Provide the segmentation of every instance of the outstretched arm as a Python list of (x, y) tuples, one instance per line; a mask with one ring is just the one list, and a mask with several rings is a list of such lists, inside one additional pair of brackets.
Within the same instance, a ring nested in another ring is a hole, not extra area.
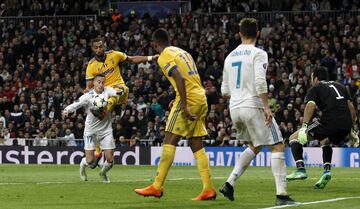
[(151, 56), (127, 56), (127, 59), (126, 60), (131, 63), (136, 64), (145, 62), (149, 61), (153, 61), (157, 59), (160, 56), (158, 55), (155, 55)]
[(63, 116), (66, 117), (70, 114), (68, 113), (72, 113), (74, 112), (78, 109), (82, 107), (84, 107), (88, 104), (87, 97), (88, 96), (84, 95), (80, 97), (79, 100), (73, 103), (66, 107), (62, 113)]

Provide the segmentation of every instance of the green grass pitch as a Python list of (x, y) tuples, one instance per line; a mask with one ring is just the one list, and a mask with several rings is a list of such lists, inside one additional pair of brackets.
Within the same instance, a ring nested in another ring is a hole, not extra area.
[[(257, 208), (273, 207), (275, 198), (275, 186), (270, 167), (250, 167), (237, 183), (235, 190), (235, 202), (230, 202), (218, 193), (218, 198), (214, 201), (196, 202), (189, 200), (200, 192), (201, 184), (196, 167), (171, 167), (165, 186), (164, 196), (160, 199), (149, 197), (140, 197), (134, 193), (132, 189), (143, 187), (150, 184), (156, 172), (156, 167), (146, 166), (123, 166), (117, 165), (110, 171), (109, 175), (112, 182), (108, 184), (103, 184), (98, 174), (101, 169), (87, 170), (89, 182), (82, 182), (79, 178), (77, 165), (4, 165), (0, 166), (0, 209), (7, 209), (56, 209), (60, 208), (79, 209), (114, 209), (120, 208), (133, 209), (137, 208), (148, 209), (168, 208), (173, 209), (204, 208), (208, 209)], [(313, 184), (319, 179), (322, 168), (308, 168), (309, 179), (288, 183), (288, 191), (292, 198), (300, 202), (310, 202), (345, 197), (360, 197), (360, 168), (333, 168), (331, 181), (324, 190), (313, 190)], [(360, 198), (332, 202), (303, 205), (290, 208), (322, 208), (351, 209), (360, 208)], [(211, 169), (216, 189), (218, 189), (226, 179), (232, 168), (228, 167), (212, 167)], [(289, 168), (288, 173), (295, 169)]]

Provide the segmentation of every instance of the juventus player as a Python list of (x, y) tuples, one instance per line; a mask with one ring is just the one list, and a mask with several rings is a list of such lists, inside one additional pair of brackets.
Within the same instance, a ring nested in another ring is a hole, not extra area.
[[(287, 180), (299, 180), (308, 178), (304, 167), (303, 154), (303, 145), (307, 143), (308, 139), (315, 139), (319, 140), (322, 146), (324, 171), (320, 179), (314, 186), (316, 189), (323, 189), (330, 180), (331, 178), (331, 172), (330, 174), (332, 155), (332, 149), (331, 144), (338, 144), (348, 136), (356, 119), (356, 113), (349, 94), (345, 86), (333, 81), (327, 81), (328, 78), (327, 69), (323, 67), (316, 67), (311, 75), (311, 83), (312, 87), (308, 90), (305, 101), (306, 105), (304, 113), (302, 129), (300, 129), (290, 136), (290, 144), (293, 156), (296, 163), (297, 170), (287, 176)], [(320, 120), (311, 120), (316, 109), (316, 106), (322, 112)]]

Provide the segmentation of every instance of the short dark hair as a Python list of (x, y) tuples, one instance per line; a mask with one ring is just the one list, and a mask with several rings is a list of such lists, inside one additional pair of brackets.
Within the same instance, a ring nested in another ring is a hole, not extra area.
[(257, 20), (253, 18), (245, 18), (240, 21), (240, 31), (243, 36), (247, 38), (257, 38), (258, 27)]
[(160, 28), (156, 30), (155, 30), (152, 35), (152, 40), (155, 41), (159, 42), (163, 44), (168, 44), (169, 40), (169, 36), (167, 31), (165, 29), (161, 28)]
[(94, 77), (94, 80), (99, 77), (101, 77), (105, 78), (105, 75), (102, 73), (98, 73), (100, 74), (96, 74)]
[(316, 67), (313, 71), (313, 79), (316, 78), (318, 78), (319, 81), (325, 80), (326, 82), (328, 79), (328, 75), (327, 68), (323, 67), (319, 66), (321, 67)]
[(91, 40), (91, 47), (94, 43), (102, 41), (104, 41), (100, 38), (95, 38)]

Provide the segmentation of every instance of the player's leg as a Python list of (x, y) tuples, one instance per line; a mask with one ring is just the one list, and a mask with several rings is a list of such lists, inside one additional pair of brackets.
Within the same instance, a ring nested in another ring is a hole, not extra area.
[(315, 189), (321, 189), (325, 188), (326, 184), (331, 180), (331, 174), (330, 172), (331, 168), (331, 164), (333, 149), (332, 151), (331, 143), (328, 138), (327, 138), (319, 142), (320, 143), (322, 148), (323, 154), (322, 152), (323, 162), (323, 166), (324, 170), (322, 175), (319, 180), (319, 181), (316, 182), (314, 186)]
[(234, 187), (235, 183), (248, 167), (251, 161), (255, 158), (257, 153), (261, 150), (261, 146), (257, 145), (257, 147), (254, 146), (252, 142), (253, 141), (257, 142), (259, 139), (264, 138), (263, 133), (262, 135), (263, 129), (260, 127), (266, 128), (262, 113), (257, 110), (253, 108), (238, 108), (230, 111), (231, 112), (231, 116), (236, 127), (238, 135), (237, 138), (240, 139), (245, 139), (249, 140), (249, 147), (244, 150), (237, 162), (235, 162), (235, 166), (233, 170), (227, 180), (222, 186), (219, 191), (228, 199), (233, 202), (234, 198)]
[(138, 194), (144, 196), (153, 196), (158, 198), (162, 197), (163, 193), (163, 185), (169, 170), (173, 162), (175, 154), (176, 148), (176, 146), (181, 136), (173, 134), (169, 132), (166, 132), (161, 156), (159, 164), (157, 170), (157, 174), (155, 178), (155, 181), (150, 186), (143, 188), (133, 190)]
[(115, 144), (113, 136), (111, 132), (109, 134), (105, 135), (101, 141), (100, 142), (100, 146), (104, 151), (105, 159), (106, 159), (102, 167), (99, 175), (102, 177), (104, 183), (110, 183), (107, 173), (113, 166), (114, 162), (114, 154)]
[(289, 143), (291, 148), (292, 154), (296, 164), (297, 170), (292, 173), (288, 175), (287, 175), (286, 179), (289, 181), (296, 180), (302, 180), (307, 178), (308, 177), (306, 172), (304, 163), (303, 154), (303, 145), (297, 140), (299, 131), (294, 132), (289, 138)]
[[(125, 86), (120, 85), (116, 85), (112, 87), (118, 91), (123, 91), (123, 93), (122, 95), (109, 97), (107, 101), (107, 105), (103, 108), (99, 109), (90, 109), (90, 110), (94, 116), (95, 116), (101, 120), (102, 119), (107, 115), (105, 114), (109, 111), (112, 111), (114, 107), (118, 104), (122, 104), (126, 102), (128, 97), (129, 91), (127, 87)], [(120, 87), (122, 88), (119, 88)]]
[(125, 103), (126, 102), (128, 98), (129, 90), (125, 85), (116, 85), (112, 87), (119, 92), (123, 92), (123, 94), (118, 96), (113, 96), (108, 98), (108, 103), (106, 107), (104, 109), (105, 112), (110, 111), (112, 111), (116, 105)]
[[(288, 181), (297, 180), (303, 180), (307, 178), (308, 176), (306, 172), (304, 163), (303, 154), (303, 146), (298, 140), (298, 135), (299, 131), (294, 132), (289, 138), (292, 154), (294, 158), (296, 164), (297, 170), (287, 176), (286, 178)], [(332, 130), (330, 130), (323, 126), (320, 121), (316, 120), (315, 121), (308, 125), (307, 130), (306, 129), (308, 140), (317, 139), (321, 141), (325, 138), (330, 134)]]
[(90, 135), (89, 136), (85, 135), (84, 136), (84, 141), (85, 157), (81, 159), (80, 167), (79, 171), (80, 177), (83, 181), (87, 181), (86, 167), (91, 167), (88, 165), (91, 165), (94, 159), (94, 155), (95, 145), (94, 136)]
[(269, 128), (271, 133), (269, 140), (270, 147), (271, 151), (271, 166), (273, 175), (275, 180), (276, 190), (276, 194), (275, 205), (291, 205), (296, 203), (289, 197), (286, 190), (286, 172), (285, 153), (285, 147), (281, 133), (279, 128), (274, 118), (273, 118)]
[(331, 142), (327, 139), (325, 139), (320, 142), (321, 144), (322, 149), (323, 153), (322, 155), (323, 159), (323, 163), (324, 173), (330, 172), (331, 168), (332, 157), (333, 151), (331, 144)]
[(295, 204), (294, 200), (291, 199), (288, 195), (286, 189), (286, 173), (285, 152), (284, 154), (285, 149), (285, 145), (283, 143), (280, 143), (270, 146), (272, 152), (271, 159), (271, 166), (273, 175), (275, 179), (276, 191), (276, 196), (275, 205), (288, 205)]
[(323, 189), (331, 179), (331, 171), (330, 173), (331, 168), (332, 154), (333, 153), (332, 149), (331, 144), (338, 144), (344, 140), (349, 134), (351, 130), (349, 126), (349, 130), (338, 130), (333, 134), (327, 138), (323, 140), (320, 141), (321, 145), (322, 145), (323, 155), (323, 160), (324, 170), (322, 175), (318, 182), (317, 181), (313, 188), (319, 189)]
[(110, 183), (110, 181), (107, 174), (109, 170), (113, 167), (114, 163), (113, 157), (114, 153), (114, 150), (112, 149), (107, 149), (103, 151), (106, 159), (102, 167), (100, 172), (100, 176), (103, 178), (103, 182), (106, 183)]
[(95, 148), (95, 152), (94, 159), (89, 167), (89, 168), (93, 169), (97, 167), (99, 163), (99, 162), (102, 157), (103, 156), (102, 151), (99, 144), (96, 144)]
[(179, 128), (183, 123), (182, 110), (180, 101), (176, 101), (172, 107), (168, 119), (165, 130), (165, 137), (160, 160), (157, 170), (157, 174), (154, 183), (147, 187), (133, 190), (138, 194), (144, 196), (152, 196), (160, 198), (163, 194), (163, 187), (162, 187), (168, 172), (171, 166), (175, 156), (176, 146), (180, 138), (181, 134), (177, 134), (175, 127)]
[(211, 200), (216, 198), (216, 192), (213, 186), (213, 183), (211, 179), (209, 164), (209, 160), (204, 148), (203, 145), (202, 137), (194, 137), (189, 140), (192, 151), (196, 160), (197, 166), (198, 171), (201, 177), (202, 182), (203, 186), (202, 192), (196, 197), (191, 200)]
[(85, 157), (83, 157), (80, 163), (80, 170), (79, 168), (80, 179), (84, 181), (87, 181), (86, 167), (89, 167), (89, 163), (90, 165), (93, 160), (94, 156), (94, 151), (92, 150), (85, 150)]
[(249, 143), (249, 147), (245, 149), (242, 153), (240, 157), (235, 164), (235, 165), (230, 175), (227, 180), (222, 186), (219, 191), (228, 199), (231, 201), (234, 201), (234, 189), (235, 183), (245, 171), (247, 169), (251, 162), (261, 150), (261, 146), (255, 148), (251, 143)]

